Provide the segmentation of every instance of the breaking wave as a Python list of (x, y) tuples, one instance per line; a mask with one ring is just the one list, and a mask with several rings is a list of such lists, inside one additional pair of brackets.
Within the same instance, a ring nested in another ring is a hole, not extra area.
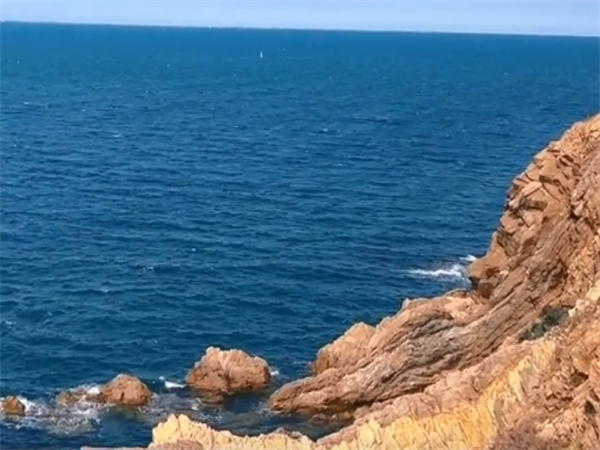
[[(105, 414), (110, 410), (110, 406), (81, 400), (69, 405), (58, 402), (55, 395), (48, 394), (41, 398), (31, 399), (19, 395), (18, 399), (25, 407), (25, 416), (14, 416), (6, 415), (0, 407), (0, 424), (15, 429), (25, 428), (39, 430), (56, 435), (79, 435), (96, 431), (99, 427)], [(140, 421), (153, 426), (166, 419), (169, 414), (185, 414), (194, 420), (204, 421), (210, 423), (218, 423), (221, 418), (222, 410), (213, 407), (209, 408), (198, 398), (187, 395), (183, 390), (185, 385), (160, 377), (160, 381), (166, 390), (159, 393), (154, 393), (149, 404), (139, 410), (136, 416)], [(94, 384), (86, 384), (69, 390), (71, 391), (84, 390), (91, 394), (98, 394), (101, 386)], [(4, 398), (0, 396), (0, 405)]]
[(31, 400), (19, 395), (18, 399), (25, 407), (25, 416), (21, 417), (13, 417), (4, 415), (4, 412), (0, 413), (0, 423), (7, 426), (17, 428), (22, 428), (41, 429), (53, 434), (64, 435), (70, 435), (87, 433), (95, 429), (99, 423), (99, 414), (103, 408), (101, 405), (84, 402), (80, 402), (70, 406), (61, 405), (50, 400), (42, 399)]
[(468, 282), (468, 273), (467, 266), (478, 258), (472, 255), (468, 255), (459, 259), (461, 261), (447, 264), (443, 264), (435, 268), (429, 269), (414, 269), (408, 270), (408, 274), (414, 277), (432, 279), (443, 281), (461, 281)]
[(178, 389), (183, 389), (186, 387), (185, 384), (180, 383), (172, 381), (167, 380), (162, 375), (159, 379), (167, 390)]

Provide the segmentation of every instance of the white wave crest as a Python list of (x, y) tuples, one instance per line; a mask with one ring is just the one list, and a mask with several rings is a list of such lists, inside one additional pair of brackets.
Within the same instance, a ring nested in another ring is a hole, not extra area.
[(181, 389), (185, 388), (185, 384), (183, 384), (167, 380), (164, 376), (160, 376), (159, 379), (162, 382), (166, 389)]
[(462, 265), (458, 264), (452, 264), (450, 267), (431, 270), (421, 269), (415, 269), (407, 271), (412, 275), (425, 278), (435, 278), (439, 279), (448, 278), (462, 279), (465, 275), (465, 269)]
[(86, 390), (87, 394), (92, 395), (96, 395), (100, 394), (100, 386), (96, 385), (92, 385), (88, 387), (86, 385)]
[(9, 427), (43, 430), (52, 434), (63, 435), (76, 435), (90, 432), (97, 426), (100, 420), (99, 415), (102, 408), (100, 405), (80, 402), (70, 406), (61, 405), (51, 400), (40, 399), (33, 401), (21, 396), (17, 396), (18, 400), (25, 406), (25, 415), (22, 417), (7, 417), (3, 415), (0, 418), (0, 422)]
[(462, 281), (466, 282), (468, 275), (467, 266), (479, 258), (473, 255), (468, 255), (460, 258), (460, 263), (454, 263), (438, 266), (437, 268), (429, 269), (414, 269), (408, 270), (408, 274), (415, 277), (451, 281)]
[(36, 403), (22, 396), (17, 396), (17, 399), (22, 403), (25, 408), (25, 413), (29, 413), (37, 409), (38, 409)]
[(180, 383), (173, 382), (171, 381), (165, 380), (164, 383), (165, 388), (168, 389), (181, 389), (185, 388), (185, 385)]
[(278, 377), (280, 374), (279, 370), (275, 368), (271, 368), (270, 371), (271, 378), (272, 377)]

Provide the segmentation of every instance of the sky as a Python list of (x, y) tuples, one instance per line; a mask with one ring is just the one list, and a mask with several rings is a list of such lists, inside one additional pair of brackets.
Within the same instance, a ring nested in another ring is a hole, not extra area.
[(600, 0), (460, 0), (350, 1), (346, 0), (330, 1), (289, 0), (267, 1), (201, 1), (197, 0), (179, 1), (109, 1), (105, 0), (69, 1), (55, 1), (1, 0), (0, 18), (4, 21), (119, 24), (140, 25), (285, 28), (376, 30), (403, 31), (432, 31), (523, 34), (600, 36)]

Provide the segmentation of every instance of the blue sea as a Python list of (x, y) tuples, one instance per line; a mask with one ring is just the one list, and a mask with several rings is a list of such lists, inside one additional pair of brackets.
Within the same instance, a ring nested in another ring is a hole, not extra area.
[[(210, 345), (241, 349), (267, 358), (274, 372), (274, 387), (305, 374), (317, 351), (358, 320), (373, 324), (399, 310), (405, 298), (432, 296), (466, 284), (465, 267), (471, 259), (484, 254), (502, 210), (509, 183), (550, 140), (557, 139), (569, 125), (599, 110), (599, 39), (476, 35), (45, 25), (2, 23), (1, 28), (0, 164), (1, 168), (0, 287), (1, 395), (20, 395), (28, 407), (28, 417), (18, 420), (0, 416), (1, 448), (35, 449), (149, 444), (151, 427), (174, 411), (240, 433), (259, 433), (283, 426), (319, 436), (330, 430), (310, 426), (304, 418), (276, 416), (267, 407), (268, 392), (234, 398), (221, 407), (208, 407), (180, 386), (192, 365)], [(150, 407), (138, 412), (87, 408), (59, 409), (51, 401), (62, 389), (102, 384), (121, 372), (137, 374), (157, 393)]]

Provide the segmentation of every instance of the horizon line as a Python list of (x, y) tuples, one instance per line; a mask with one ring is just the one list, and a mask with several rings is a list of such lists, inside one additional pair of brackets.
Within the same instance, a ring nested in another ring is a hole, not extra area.
[(127, 27), (154, 28), (220, 29), (229, 30), (257, 30), (290, 31), (315, 31), (338, 32), (383, 33), (438, 34), (488, 35), (497, 36), (553, 37), (576, 38), (587, 38), (600, 39), (600, 34), (581, 34), (559, 33), (527, 32), (493, 31), (415, 29), (384, 29), (331, 27), (289, 26), (233, 25), (208, 25), (172, 24), (104, 22), (82, 22), (34, 20), (13, 20), (0, 18), (0, 23), (5, 24), (50, 25)]

